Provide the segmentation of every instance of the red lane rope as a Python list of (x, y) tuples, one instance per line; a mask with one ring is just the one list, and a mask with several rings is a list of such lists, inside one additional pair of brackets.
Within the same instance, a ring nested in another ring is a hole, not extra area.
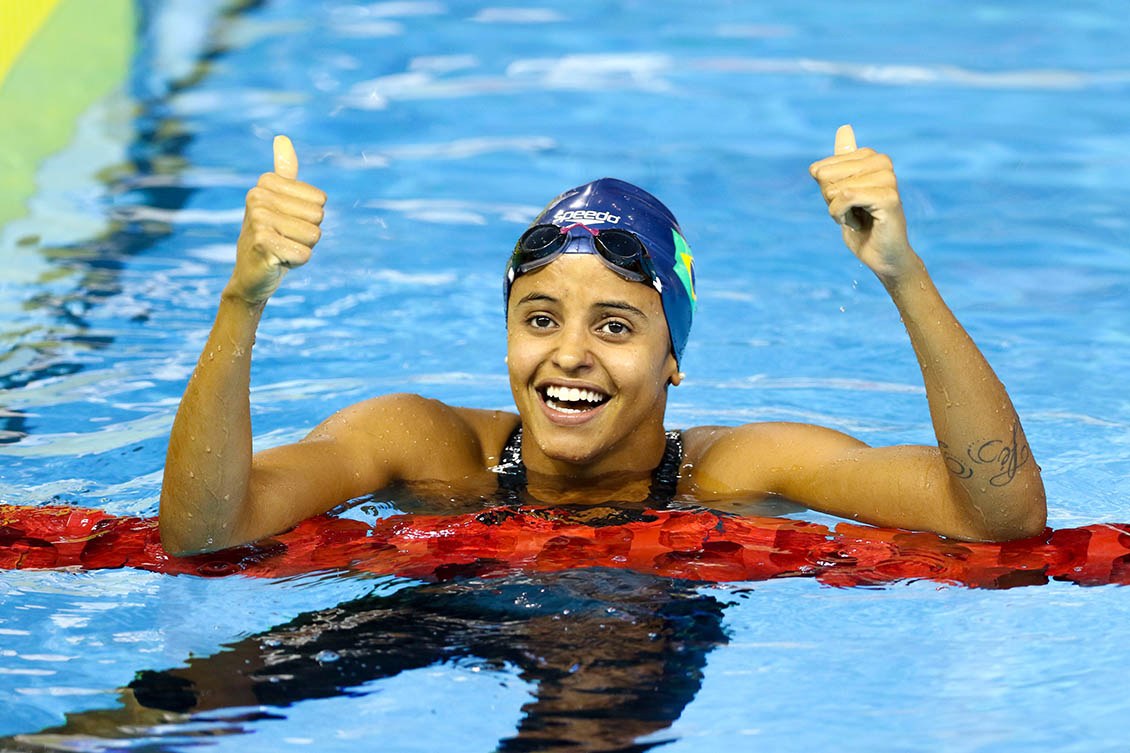
[(987, 589), (1040, 584), (1052, 579), (1085, 585), (1130, 584), (1130, 524), (1102, 524), (1047, 531), (1041, 536), (1000, 544), (958, 542), (931, 534), (844, 524), (832, 529), (815, 523), (775, 518), (734, 517), (706, 511), (648, 511), (627, 522), (596, 526), (577, 521), (573, 512), (551, 508), (520, 508), (461, 515), (398, 515), (371, 523), (325, 516), (310, 519), (284, 534), (250, 545), (205, 555), (175, 558), (161, 548), (155, 519), (112, 516), (100, 510), (60, 506), (24, 507), (0, 505), (0, 569), (99, 569), (128, 567), (163, 573), (213, 576), (281, 577), (328, 569), (346, 569), (437, 581), (465, 575), (489, 576), (518, 571), (544, 572), (587, 567), (623, 568), (661, 576), (707, 582), (755, 581), (781, 577), (810, 577), (841, 588), (921, 579)]

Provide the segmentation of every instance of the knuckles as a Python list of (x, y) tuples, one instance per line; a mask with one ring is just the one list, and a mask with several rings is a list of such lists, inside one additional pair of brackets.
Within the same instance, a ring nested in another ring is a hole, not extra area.
[(278, 234), (271, 228), (264, 226), (257, 226), (252, 231), (250, 239), (254, 247), (262, 249), (267, 249), (272, 247), (275, 243)]
[(260, 227), (268, 225), (273, 212), (264, 206), (259, 202), (252, 202), (249, 197), (248, 205), (246, 211), (246, 216), (248, 223), (254, 227)]
[(254, 206), (260, 206), (266, 203), (270, 192), (258, 183), (247, 192), (245, 199), (245, 204), (249, 209)]

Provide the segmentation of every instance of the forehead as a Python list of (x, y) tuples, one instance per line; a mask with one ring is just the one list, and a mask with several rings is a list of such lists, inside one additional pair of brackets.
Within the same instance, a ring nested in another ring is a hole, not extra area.
[(662, 303), (658, 292), (650, 285), (627, 280), (607, 267), (599, 258), (592, 254), (564, 254), (552, 262), (517, 278), (511, 288), (509, 306), (514, 307), (529, 295), (548, 296), (564, 304), (588, 307), (606, 302), (621, 301), (639, 309), (648, 316), (663, 318)]

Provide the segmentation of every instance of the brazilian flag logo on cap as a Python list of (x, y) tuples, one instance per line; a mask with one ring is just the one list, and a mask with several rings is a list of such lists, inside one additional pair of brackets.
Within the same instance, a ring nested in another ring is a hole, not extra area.
[(693, 256), (688, 244), (678, 231), (672, 230), (675, 247), (675, 260), (674, 271), (686, 289), (693, 313), (697, 306), (697, 298), (695, 290), (695, 277)]

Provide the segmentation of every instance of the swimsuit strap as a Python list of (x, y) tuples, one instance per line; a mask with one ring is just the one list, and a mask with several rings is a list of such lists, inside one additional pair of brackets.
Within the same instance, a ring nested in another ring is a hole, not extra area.
[(498, 488), (500, 500), (503, 504), (520, 505), (527, 483), (526, 469), (521, 458), (522, 427), (520, 423), (511, 434), (502, 451), (499, 463), (491, 469), (498, 475)]
[[(649, 491), (648, 502), (657, 507), (665, 506), (673, 501), (676, 494), (683, 457), (683, 445), (680, 431), (675, 430), (666, 432), (666, 443), (664, 453), (659, 464), (653, 472)], [(500, 495), (505, 503), (520, 504), (527, 485), (526, 469), (521, 457), (522, 435), (522, 426), (518, 425), (508, 439), (502, 451), (499, 463), (491, 469), (498, 475), (498, 483)]]
[(659, 464), (653, 472), (651, 485), (649, 493), (649, 500), (653, 501), (657, 506), (666, 505), (673, 501), (676, 495), (683, 457), (683, 445), (680, 430), (666, 431), (666, 444), (663, 456)]

